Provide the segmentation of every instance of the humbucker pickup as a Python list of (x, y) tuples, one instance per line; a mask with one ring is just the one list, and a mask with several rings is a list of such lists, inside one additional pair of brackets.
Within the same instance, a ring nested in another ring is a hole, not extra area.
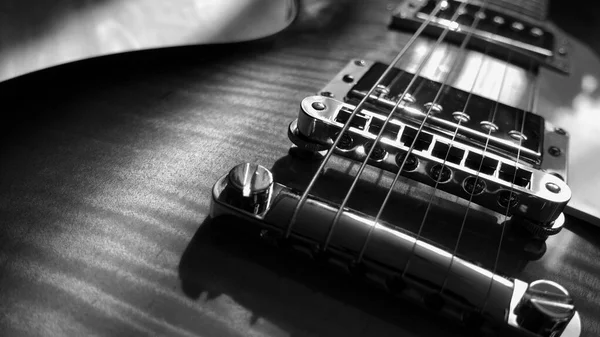
[[(457, 89), (447, 88), (444, 96), (432, 107), (433, 96), (441, 84), (419, 77), (421, 90), (404, 96), (386, 127), (370, 158), (371, 165), (396, 173), (417, 134), (418, 138), (401, 174), (411, 179), (440, 189), (502, 214), (508, 208), (508, 214), (525, 218), (543, 226), (549, 226), (559, 216), (571, 197), (570, 189), (563, 179), (566, 175), (566, 155), (560, 161), (545, 154), (544, 149), (551, 147), (567, 148), (568, 136), (556, 134), (555, 129), (540, 116), (472, 95), (468, 110), (462, 111), (468, 94)], [(325, 95), (308, 97), (302, 103), (298, 119), (290, 125), (289, 136), (296, 145), (321, 150), (329, 148), (352, 112), (358, 100), (363, 98), (385, 66), (378, 63), (356, 60), (351, 62), (321, 92)], [(357, 161), (364, 160), (381, 127), (413, 74), (389, 87), (386, 82), (367, 101), (367, 106), (354, 117), (335, 153)], [(421, 132), (416, 132), (429, 109), (430, 114)], [(353, 78), (354, 85), (349, 85), (348, 76)], [(463, 118), (463, 123), (458, 123), (457, 118)], [(399, 78), (393, 72), (391, 78)]]
[[(426, 34), (437, 36), (445, 28), (449, 28), (448, 41), (460, 43), (469, 31), (472, 35), (469, 46), (472, 49), (485, 50), (492, 55), (505, 58), (502, 60), (522, 65), (528, 68), (532, 61), (536, 65), (540, 64), (565, 73), (569, 73), (568, 50), (568, 43), (557, 28), (545, 22), (541, 22), (489, 5), (483, 5), (483, 2), (472, 2), (463, 7), (461, 15), (454, 21), (450, 19), (464, 1), (458, 0), (443, 0), (442, 10), (435, 15), (425, 30)], [(393, 13), (391, 26), (398, 29), (409, 30), (415, 30), (421, 23), (429, 18), (438, 1), (418, 0), (408, 0), (397, 6)], [(476, 27), (470, 28), (477, 15), (480, 21)], [(511, 55), (510, 60), (506, 60), (506, 55)]]

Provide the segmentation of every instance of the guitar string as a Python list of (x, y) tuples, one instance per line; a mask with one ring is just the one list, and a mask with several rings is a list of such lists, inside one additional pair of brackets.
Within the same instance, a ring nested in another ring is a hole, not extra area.
[[(439, 185), (440, 180), (453, 144), (458, 133), (461, 122), (460, 119), (458, 125), (454, 133), (443, 162), (433, 191), (430, 196), (423, 218), (421, 222), (407, 261), (403, 269), (402, 277), (405, 277), (409, 269), (412, 258), (414, 256), (417, 244), (422, 235), (423, 230)], [(485, 53), (479, 66), (464, 107), (461, 112), (465, 113), (471, 99), (486, 57), (489, 52), (489, 44), (485, 49)], [(508, 67), (508, 63), (510, 60), (510, 51), (509, 56), (505, 63), (500, 84), (500, 88), (492, 117), (492, 123), (495, 118), (499, 100), (500, 100)], [(491, 134), (492, 130), (490, 129), (487, 136), (484, 150), (482, 154), (482, 158), (477, 173), (474, 188), (475, 188), (487, 149), (489, 142), (489, 138)], [(449, 267), (451, 267), (461, 234), (465, 223), (463, 221), (451, 260)], [(471, 193), (468, 206), (469, 207), (473, 196)], [(440, 291), (441, 292), (445, 285), (446, 277)]]
[[(431, 48), (431, 52), (426, 55), (419, 65), (413, 77), (386, 118), (376, 138), (373, 142), (353, 181), (337, 211), (330, 226), (329, 230), (322, 249), (326, 250), (330, 242), (332, 235), (344, 209), (362, 174), (377, 144), (380, 140), (384, 132), (386, 127), (396, 111), (412, 87), (419, 78), (419, 75), (430, 59), (434, 52), (444, 39), (451, 28), (447, 26), (437, 39), (435, 43)], [(408, 156), (416, 144), (419, 132), (423, 127), (431, 112), (434, 105), (432, 104), (429, 108), (422, 122), (415, 138), (407, 155)], [(472, 31), (480, 20), (476, 19), (471, 27), (471, 29), (461, 44), (460, 50), (464, 50), (472, 34)], [(442, 85), (433, 101), (435, 103), (443, 90), (447, 80), (452, 71), (448, 71), (445, 75)], [(461, 4), (453, 15), (450, 21), (455, 21), (462, 12), (467, 3), (466, 2)], [(456, 58), (455, 63), (459, 62), (459, 58)]]
[[(407, 159), (410, 152), (405, 155), (404, 160), (389, 189), (383, 204), (379, 210), (368, 232), (358, 257), (357, 262), (361, 262), (366, 250), (372, 234), (382, 214), (386, 204), (403, 169), (404, 163)], [(459, 119), (457, 128), (453, 136), (443, 161), (440, 175), (436, 181), (434, 191), (432, 195), (434, 195), (439, 183), (439, 178), (447, 160), (453, 143), (457, 135), (459, 126), (461, 125), (463, 119)], [(483, 59), (482, 62), (479, 66), (472, 85), (463, 110), (463, 114), (468, 105), (474, 90), (482, 68), (483, 68)], [(477, 14), (480, 13), (485, 15), (484, 11), (488, 0), (485, 0), (482, 5)], [(485, 54), (489, 53), (489, 44), (485, 49)], [(475, 20), (477, 21), (481, 19), (478, 15), (476, 15)], [(468, 34), (470, 36), (474, 27)], [(474, 21), (473, 26), (478, 25)], [(462, 41), (466, 44), (469, 41)], [(443, 88), (443, 84), (440, 90), (440, 92)], [(464, 50), (461, 46), (461, 51)], [(450, 71), (447, 75), (450, 76)]]
[(310, 181), (295, 207), (287, 227), (284, 238), (289, 238), (297, 218), (300, 210), (306, 202), (309, 194), (326, 165), (335, 150), (343, 135), (348, 129), (355, 115), (362, 110), (364, 105), (376, 88), (391, 71), (421, 34), (431, 21), (438, 13), (444, 5), (444, 1), (440, 1), (432, 11), (427, 19), (421, 24), (417, 30), (411, 37), (407, 43), (395, 57), (379, 78), (378, 78), (362, 100), (357, 105), (340, 131), (338, 135), (328, 151), (326, 153), (314, 175), (312, 177)]
[[(468, 215), (470, 210), (474, 195), (473, 191), (468, 194), (470, 194), (465, 213), (462, 220), (461, 225), (456, 243), (452, 252), (451, 259), (444, 277), (439, 293), (442, 294), (445, 288), (461, 240)], [(495, 119), (498, 108), (499, 102), (507, 73), (508, 68), (511, 58), (511, 51), (509, 53), (505, 63), (500, 84), (500, 89), (498, 94), (498, 98), (495, 103), (494, 110), (490, 122), (493, 123)], [(488, 148), (492, 130), (492, 128), (490, 128), (487, 135), (485, 145), (481, 155), (481, 159), (475, 177), (473, 188), (476, 188)], [(464, 108), (462, 112), (465, 113), (473, 92), (477, 79), (489, 52), (489, 45), (487, 45), (481, 63), (470, 93), (468, 97)], [(497, 32), (497, 27), (493, 30)]]
[[(519, 137), (519, 145), (515, 162), (515, 171), (512, 178), (508, 201), (504, 215), (504, 221), (502, 224), (502, 228), (494, 262), (494, 266), (492, 270), (492, 276), (489, 283), (484, 302), (481, 308), (481, 312), (484, 311), (489, 299), (494, 281), (493, 275), (496, 274), (507, 225), (508, 213), (510, 212), (514, 190), (515, 181), (517, 177), (519, 161), (523, 139), (523, 137)], [(528, 107), (522, 111), (524, 112), (520, 130), (521, 136), (523, 134), (526, 119), (530, 109), (532, 109), (536, 95), (538, 91), (538, 83), (537, 78), (533, 82), (533, 88), (531, 92)], [(531, 73), (533, 73), (533, 62), (530, 60), (529, 68)]]

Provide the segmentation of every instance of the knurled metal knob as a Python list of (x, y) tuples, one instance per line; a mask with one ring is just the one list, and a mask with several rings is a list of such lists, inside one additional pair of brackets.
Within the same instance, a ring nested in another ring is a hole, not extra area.
[(560, 285), (554, 282), (546, 280), (538, 280), (530, 284), (521, 301), (515, 310), (516, 318), (518, 325), (525, 329), (541, 336), (546, 336), (550, 337), (559, 336), (574, 315), (575, 311), (573, 300), (566, 289)]
[(558, 234), (562, 229), (564, 225), (565, 221), (565, 217), (562, 212), (557, 219), (550, 224), (545, 226), (541, 224), (538, 224), (526, 219), (522, 222), (525, 228), (534, 235), (538, 237), (545, 238), (552, 235)]
[(262, 213), (268, 207), (273, 184), (273, 175), (268, 169), (260, 165), (248, 163), (244, 163), (236, 166), (228, 173), (228, 180), (227, 199), (229, 204), (254, 214)]

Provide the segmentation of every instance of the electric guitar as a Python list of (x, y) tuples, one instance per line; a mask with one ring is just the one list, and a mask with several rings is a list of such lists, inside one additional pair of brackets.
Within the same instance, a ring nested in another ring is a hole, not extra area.
[(593, 82), (600, 72), (600, 62), (583, 46), (546, 21), (546, 1), (461, 1), (304, 2), (290, 27), (270, 38), (249, 42), (141, 51), (90, 59), (35, 72), (0, 83), (4, 117), (0, 166), (0, 335), (39, 335), (424, 336), (506, 335), (539, 336), (594, 336), (600, 333), (597, 291), (599, 246), (598, 209), (592, 194), (596, 188), (594, 121), (581, 106), (593, 106), (597, 91)]

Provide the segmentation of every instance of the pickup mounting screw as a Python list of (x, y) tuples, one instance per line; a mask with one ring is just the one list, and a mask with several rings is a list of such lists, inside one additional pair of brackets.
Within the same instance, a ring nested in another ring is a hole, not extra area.
[(320, 95), (325, 97), (334, 98), (334, 94), (328, 91), (324, 91), (320, 93)]
[(320, 111), (325, 110), (326, 106), (324, 103), (320, 102), (313, 102), (311, 106), (312, 106), (313, 109)]
[(355, 60), (354, 63), (355, 65), (360, 66), (365, 66), (366, 64), (367, 63), (363, 60)]
[(550, 146), (548, 150), (548, 152), (551, 156), (556, 157), (560, 156), (562, 152), (561, 149), (555, 146)]
[(351, 83), (354, 82), (354, 77), (352, 75), (348, 74), (347, 74), (343, 76), (342, 80), (347, 83)]
[(561, 47), (558, 49), (558, 53), (561, 55), (566, 55), (567, 53), (567, 49), (565, 47)]
[(564, 129), (560, 128), (556, 127), (558, 128), (555, 128), (555, 132), (558, 134), (562, 135), (566, 135), (567, 133)]

